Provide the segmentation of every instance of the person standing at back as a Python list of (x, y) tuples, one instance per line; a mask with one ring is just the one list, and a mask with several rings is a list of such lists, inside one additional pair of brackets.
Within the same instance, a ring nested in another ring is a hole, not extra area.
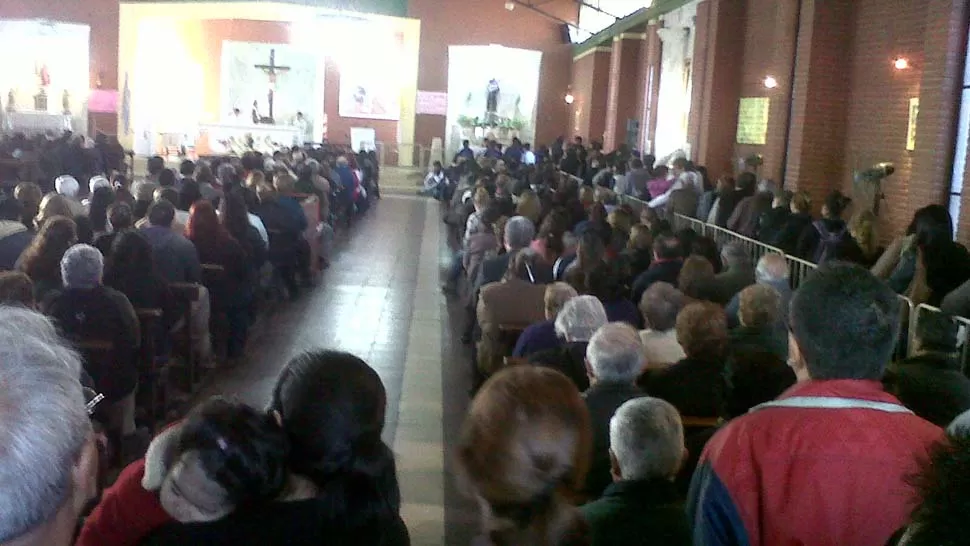
[(822, 218), (804, 229), (798, 244), (796, 254), (817, 264), (821, 264), (831, 260), (849, 261), (856, 263), (865, 263), (862, 250), (849, 232), (848, 226), (841, 216), (852, 200), (836, 190), (827, 197), (822, 209)]
[(688, 506), (695, 544), (769, 546), (787, 544), (820, 545), (882, 545), (906, 522), (913, 498), (905, 480), (917, 470), (917, 463), (943, 435), (943, 430), (913, 414), (883, 389), (880, 380), (892, 355), (899, 330), (899, 302), (890, 288), (858, 266), (843, 264), (823, 267), (796, 292), (791, 305), (789, 361), (799, 381), (773, 402), (764, 403), (726, 425), (707, 443), (691, 485)]

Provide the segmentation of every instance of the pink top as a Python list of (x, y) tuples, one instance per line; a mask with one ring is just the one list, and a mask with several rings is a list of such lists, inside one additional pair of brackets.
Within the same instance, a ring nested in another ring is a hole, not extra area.
[(647, 184), (648, 191), (650, 194), (651, 198), (655, 198), (667, 192), (673, 185), (674, 181), (673, 179), (659, 178), (651, 179)]

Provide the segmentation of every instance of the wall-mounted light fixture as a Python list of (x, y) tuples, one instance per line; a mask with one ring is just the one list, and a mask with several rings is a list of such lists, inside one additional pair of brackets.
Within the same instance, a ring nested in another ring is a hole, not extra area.
[(778, 86), (778, 82), (776, 78), (768, 74), (763, 81), (763, 85), (768, 89), (773, 89)]
[(566, 92), (564, 96), (564, 100), (567, 105), (570, 105), (574, 103), (575, 99), (571, 89), (571, 86), (568, 86)]
[(513, 11), (515, 8), (515, 2), (511, 1), (506, 1), (505, 4), (505, 9), (509, 11)]
[(912, 67), (908, 59), (904, 57), (898, 57), (893, 60), (893, 67), (897, 70), (906, 70)]

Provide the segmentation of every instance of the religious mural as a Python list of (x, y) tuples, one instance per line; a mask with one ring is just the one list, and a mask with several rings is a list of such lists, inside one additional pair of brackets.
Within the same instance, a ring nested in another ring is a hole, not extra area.
[(373, 41), (370, 46), (351, 53), (334, 54), (340, 66), (339, 75), (339, 113), (342, 117), (399, 121), (401, 110), (401, 86), (402, 78), (401, 39), (400, 35), (388, 36), (374, 33), (366, 38)]

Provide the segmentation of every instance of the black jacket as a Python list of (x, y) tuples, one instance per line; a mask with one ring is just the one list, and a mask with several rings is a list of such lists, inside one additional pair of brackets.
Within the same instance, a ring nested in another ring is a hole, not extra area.
[(806, 228), (811, 226), (813, 219), (810, 214), (798, 213), (793, 213), (787, 219), (784, 224), (776, 234), (771, 238), (762, 238), (764, 242), (780, 249), (787, 254), (797, 255), (798, 245), (800, 239)]
[(657, 262), (652, 265), (635, 279), (631, 293), (631, 301), (638, 304), (640, 301), (643, 293), (653, 284), (657, 282), (666, 282), (671, 284), (677, 286), (678, 279), (683, 263), (680, 259), (667, 261)]
[(589, 381), (586, 370), (585, 361), (586, 350), (589, 342), (570, 342), (556, 348), (537, 352), (528, 357), (529, 362), (535, 365), (554, 369), (562, 373), (571, 379), (580, 391), (585, 391), (589, 386)]
[(627, 401), (645, 395), (636, 385), (619, 383), (607, 383), (599, 382), (591, 386), (583, 395), (590, 417), (590, 422), (593, 434), (593, 450), (590, 467), (586, 480), (586, 494), (591, 498), (598, 498), (611, 482), (609, 450), (610, 442), (609, 428), (611, 419), (618, 408)]
[(761, 215), (758, 235), (760, 240), (766, 244), (773, 245), (782, 232), (792, 215), (789, 207), (775, 207)]
[(632, 546), (642, 545), (689, 546), (692, 542), (691, 529), (683, 504), (673, 483), (668, 480), (655, 479), (639, 481), (622, 481), (610, 484), (600, 500), (584, 505), (581, 510), (590, 527), (593, 546), (627, 545)]
[(20, 256), (33, 239), (35, 233), (26, 229), (20, 221), (0, 221), (0, 271), (4, 271), (13, 270)]
[(699, 417), (719, 417), (722, 408), (724, 394), (723, 363), (720, 359), (707, 361), (689, 357), (663, 370), (649, 370), (640, 377), (637, 384), (650, 396), (664, 399), (676, 407), (682, 416)]
[(946, 427), (952, 420), (970, 408), (970, 379), (961, 373), (957, 359), (933, 353), (926, 353), (890, 365), (883, 379), (887, 391), (897, 396), (902, 403), (921, 417), (941, 427)]

